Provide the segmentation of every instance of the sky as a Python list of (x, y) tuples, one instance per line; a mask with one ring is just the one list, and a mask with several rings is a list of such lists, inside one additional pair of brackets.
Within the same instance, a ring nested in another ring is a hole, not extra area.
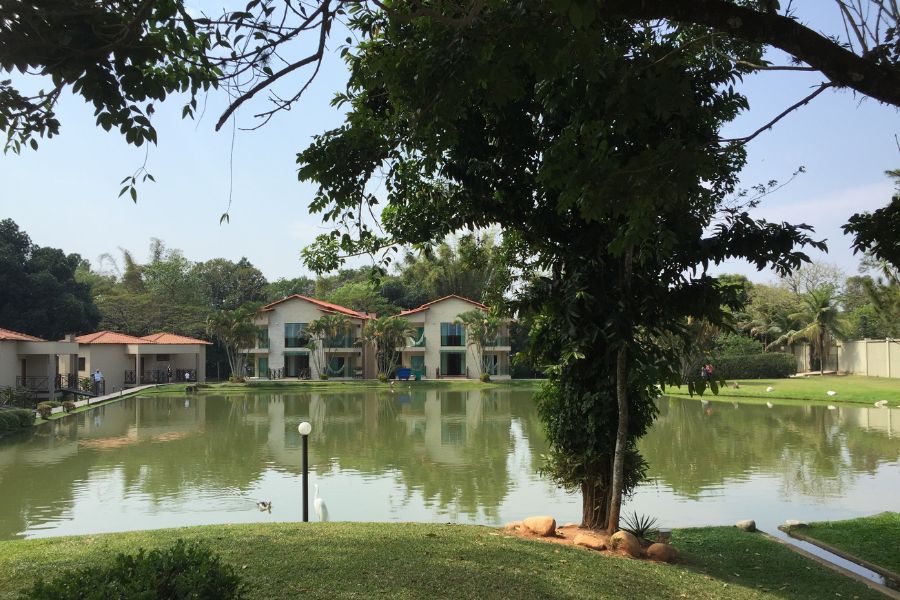
[[(196, 262), (222, 256), (235, 261), (245, 256), (271, 280), (309, 274), (299, 261), (299, 251), (324, 229), (318, 215), (310, 215), (307, 208), (315, 189), (297, 181), (295, 157), (316, 135), (342, 123), (341, 113), (330, 106), (331, 97), (345, 86), (346, 72), (336, 52), (339, 35), (303, 102), (257, 131), (234, 131), (229, 123), (217, 134), (213, 127), (225, 106), (222, 93), (208, 96), (202, 117), (194, 121), (180, 119), (182, 101), (159, 103), (154, 120), (160, 143), (148, 151), (146, 165), (157, 181), (140, 186), (138, 202), (118, 196), (121, 180), (144, 164), (145, 149), (128, 146), (117, 132), (108, 133), (95, 126), (93, 110), (77, 97), (64, 97), (60, 104), (61, 136), (43, 142), (37, 151), (0, 155), (0, 218), (11, 218), (38, 244), (78, 253), (95, 264), (103, 253), (119, 254), (119, 248), (129, 249), (140, 260), (146, 259), (151, 238), (158, 238)], [(748, 144), (749, 160), (741, 178), (745, 187), (771, 180), (787, 181), (801, 164), (806, 171), (781, 190), (765, 198), (753, 216), (772, 220), (814, 225), (817, 237), (828, 239), (829, 254), (811, 253), (813, 259), (836, 264), (851, 276), (859, 264), (840, 228), (854, 212), (875, 210), (887, 204), (894, 188), (883, 172), (900, 166), (900, 112), (847, 91), (828, 91)], [(726, 138), (746, 135), (810, 92), (822, 79), (820, 74), (770, 71), (748, 78), (740, 88), (750, 99), (751, 109), (723, 131)], [(817, 0), (795, 2), (800, 19), (827, 32), (840, 31), (835, 5)], [(774, 280), (774, 274), (732, 261), (714, 268), (714, 273), (742, 273), (758, 283)], [(253, 113), (265, 108), (264, 98), (248, 103), (238, 112), (237, 127), (253, 126)], [(219, 225), (219, 217), (228, 209), (231, 222)]]

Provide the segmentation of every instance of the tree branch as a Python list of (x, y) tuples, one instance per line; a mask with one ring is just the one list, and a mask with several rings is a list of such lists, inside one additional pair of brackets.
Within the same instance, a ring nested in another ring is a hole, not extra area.
[(695, 0), (674, 2), (670, 0), (596, 0), (599, 13), (608, 16), (615, 15), (629, 19), (646, 20), (664, 19), (669, 21), (698, 24), (752, 42), (767, 44), (780, 49), (823, 73), (833, 86), (850, 88), (884, 103), (900, 107), (900, 68), (896, 65), (879, 63), (873, 58), (855, 53), (787, 16), (772, 12), (762, 12), (741, 6), (727, 0)]
[(769, 129), (780, 120), (795, 110), (805, 105), (826, 90), (835, 86), (835, 84), (828, 82), (822, 82), (816, 90), (804, 98), (790, 106), (766, 124), (747, 136), (739, 138), (727, 139), (720, 140), (720, 142), (727, 143), (747, 143), (765, 131)]

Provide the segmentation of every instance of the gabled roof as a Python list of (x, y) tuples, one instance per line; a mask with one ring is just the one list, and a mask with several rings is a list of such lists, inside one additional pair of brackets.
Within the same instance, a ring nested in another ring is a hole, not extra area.
[(264, 311), (272, 311), (279, 304), (296, 299), (306, 301), (313, 304), (326, 311), (339, 313), (356, 318), (365, 319), (371, 319), (370, 315), (360, 312), (335, 304), (296, 294), (295, 294), (264, 306), (259, 310)]
[(154, 343), (161, 344), (196, 344), (211, 345), (211, 342), (207, 341), (165, 332), (159, 332), (147, 336), (143, 336), (141, 339)]
[(33, 336), (1, 328), (0, 329), (0, 340), (9, 341), (32, 341), (41, 342), (47, 340)]
[(451, 299), (457, 299), (471, 304), (483, 310), (488, 310), (488, 306), (470, 299), (453, 294), (451, 294), (424, 304), (416, 308), (400, 312), (401, 315), (406, 315), (428, 310), (433, 305)]
[(154, 343), (147, 340), (137, 337), (121, 333), (109, 331), (102, 331), (93, 333), (76, 336), (75, 341), (82, 344), (141, 344)]

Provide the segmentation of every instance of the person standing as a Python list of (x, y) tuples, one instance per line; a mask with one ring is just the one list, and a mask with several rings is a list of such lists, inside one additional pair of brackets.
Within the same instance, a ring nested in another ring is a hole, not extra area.
[(93, 375), (94, 385), (94, 390), (95, 396), (99, 396), (101, 392), (101, 388), (102, 384), (104, 378), (102, 373), (99, 368), (95, 370)]

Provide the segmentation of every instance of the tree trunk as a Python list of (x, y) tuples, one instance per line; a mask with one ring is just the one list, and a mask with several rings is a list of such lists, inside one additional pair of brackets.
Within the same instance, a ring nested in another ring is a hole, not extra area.
[(595, 485), (588, 483), (582, 483), (582, 527), (593, 529), (602, 529), (607, 525), (609, 517), (609, 502), (608, 489), (604, 487)]
[[(624, 482), (624, 465), (627, 446), (627, 436), (629, 416), (628, 411), (627, 384), (627, 340), (624, 336), (620, 341), (621, 345), (617, 353), (616, 368), (616, 393), (618, 413), (618, 422), (611, 483), (610, 500), (610, 510), (607, 528), (610, 535), (614, 534), (618, 529)], [(622, 301), (628, 303), (629, 297), (632, 266), (632, 251), (629, 247), (625, 254), (623, 264), (622, 287)]]
[(622, 497), (624, 473), (624, 464), (627, 440), (628, 418), (627, 385), (626, 350), (624, 345), (619, 351), (617, 356), (616, 379), (616, 391), (618, 410), (618, 423), (613, 465), (610, 506), (607, 530), (611, 534), (615, 533), (618, 529)]

